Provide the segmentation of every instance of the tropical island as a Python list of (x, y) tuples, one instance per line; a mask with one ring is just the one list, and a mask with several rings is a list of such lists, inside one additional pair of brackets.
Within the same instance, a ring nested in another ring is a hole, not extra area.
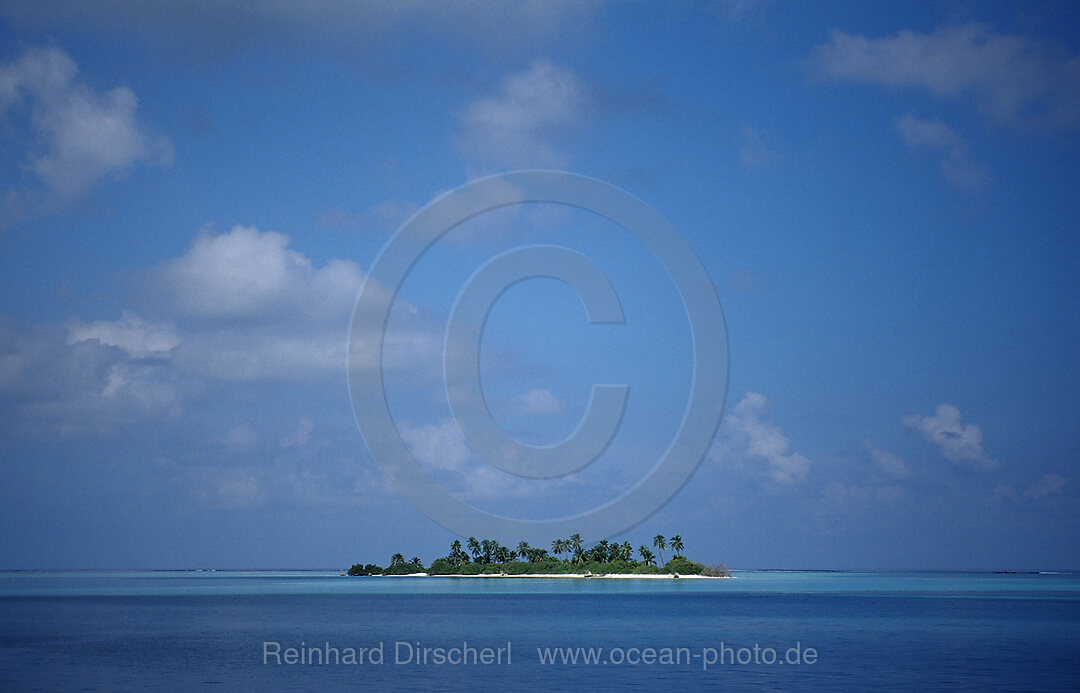
[[(346, 572), (350, 576), (429, 576), (474, 577), (667, 577), (730, 577), (730, 571), (722, 564), (707, 565), (689, 560), (681, 553), (685, 546), (679, 534), (666, 538), (661, 533), (652, 538), (652, 548), (641, 544), (636, 553), (629, 542), (613, 543), (603, 540), (588, 548), (583, 545), (581, 535), (575, 534), (567, 539), (556, 539), (551, 542), (551, 550), (532, 546), (526, 541), (519, 542), (516, 548), (507, 547), (496, 540), (469, 538), (463, 547), (461, 540), (453, 540), (448, 555), (436, 558), (426, 567), (418, 556), (407, 561), (402, 553), (394, 553), (387, 568), (372, 564), (355, 564)], [(664, 551), (670, 547), (671, 558), (665, 562)]]

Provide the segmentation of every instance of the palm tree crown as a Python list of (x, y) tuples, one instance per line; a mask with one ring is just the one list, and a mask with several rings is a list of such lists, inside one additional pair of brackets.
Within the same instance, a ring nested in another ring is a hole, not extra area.
[(664, 563), (663, 555), (663, 551), (666, 547), (666, 542), (664, 536), (658, 533), (653, 539), (653, 546), (659, 550), (660, 555), (661, 563)]
[[(568, 539), (556, 538), (550, 542), (551, 554), (544, 548), (531, 546), (528, 541), (521, 540), (513, 550), (494, 539), (480, 539), (471, 536), (465, 541), (454, 539), (450, 544), (450, 551), (446, 557), (437, 559), (458, 567), (470, 563), (470, 553), (473, 562), (481, 566), (512, 563), (519, 558), (534, 564), (550, 564), (543, 572), (559, 571), (559, 565), (606, 564), (621, 562), (630, 563), (627, 567), (610, 565), (601, 567), (604, 572), (622, 572), (639, 564), (634, 559), (635, 550), (628, 541), (612, 543), (605, 539), (590, 546), (585, 545), (580, 534), (574, 533)], [(640, 556), (640, 564), (666, 566), (664, 550), (670, 547), (674, 558), (681, 558), (684, 545), (681, 535), (676, 534), (668, 538), (658, 533), (651, 541), (652, 547), (659, 551), (659, 564), (655, 559), (655, 555), (648, 544), (642, 544), (637, 551)], [(417, 556), (407, 562), (402, 554), (396, 552), (391, 558), (391, 567), (398, 568), (409, 566), (418, 571), (424, 570), (424, 565)], [(480, 568), (485, 572), (492, 572), (488, 569)], [(563, 554), (569, 554), (564, 560)], [(503, 568), (504, 573), (510, 568)]]
[(654, 565), (654, 556), (652, 552), (644, 545), (639, 546), (639, 553), (645, 565)]

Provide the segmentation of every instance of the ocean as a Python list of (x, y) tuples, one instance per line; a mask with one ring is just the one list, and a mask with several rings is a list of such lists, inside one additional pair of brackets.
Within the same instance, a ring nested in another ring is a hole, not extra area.
[(467, 690), (701, 690), (985, 690), (1080, 691), (1080, 574), (869, 573), (745, 571), (725, 580), (657, 580), (414, 578), (347, 578), (330, 571), (150, 571), (42, 572), (0, 572), (0, 691), (255, 690), (366, 690), (444, 691)]

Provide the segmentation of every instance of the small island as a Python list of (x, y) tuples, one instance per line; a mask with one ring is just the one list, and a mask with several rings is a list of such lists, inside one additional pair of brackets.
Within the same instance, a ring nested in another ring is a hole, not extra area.
[[(446, 556), (436, 558), (426, 567), (418, 556), (407, 561), (402, 553), (394, 553), (387, 568), (372, 564), (355, 564), (346, 572), (350, 576), (400, 576), (594, 578), (717, 578), (730, 577), (730, 571), (721, 563), (708, 565), (687, 559), (682, 553), (684, 546), (681, 536), (677, 534), (668, 538), (658, 533), (652, 540), (652, 548), (642, 544), (637, 550), (637, 560), (630, 542), (614, 543), (603, 540), (590, 547), (584, 547), (579, 533), (567, 539), (556, 539), (551, 542), (551, 551), (522, 541), (512, 549), (495, 540), (470, 537), (463, 547), (461, 540), (453, 541)], [(664, 562), (664, 551), (670, 547), (671, 558)]]

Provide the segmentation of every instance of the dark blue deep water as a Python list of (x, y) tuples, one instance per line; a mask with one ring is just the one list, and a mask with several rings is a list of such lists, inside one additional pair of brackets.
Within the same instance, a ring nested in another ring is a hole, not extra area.
[[(0, 690), (375, 690), (699, 690), (983, 690), (1080, 691), (1080, 575), (904, 574), (745, 572), (730, 580), (665, 581), (412, 578), (342, 578), (333, 573), (235, 572), (0, 572)], [(268, 642), (288, 647), (354, 649), (364, 663), (263, 663)], [(542, 664), (538, 648), (592, 648), (601, 664), (567, 663)], [(435, 663), (437, 647), (453, 660), (455, 652), (478, 658), (483, 647), (509, 648), (509, 663)], [(431, 648), (427, 664), (396, 662), (417, 648)], [(382, 643), (382, 664), (368, 661)], [(665, 651), (679, 661), (663, 662)], [(729, 660), (752, 657), (747, 665)], [(766, 665), (771, 650), (778, 661)]]

